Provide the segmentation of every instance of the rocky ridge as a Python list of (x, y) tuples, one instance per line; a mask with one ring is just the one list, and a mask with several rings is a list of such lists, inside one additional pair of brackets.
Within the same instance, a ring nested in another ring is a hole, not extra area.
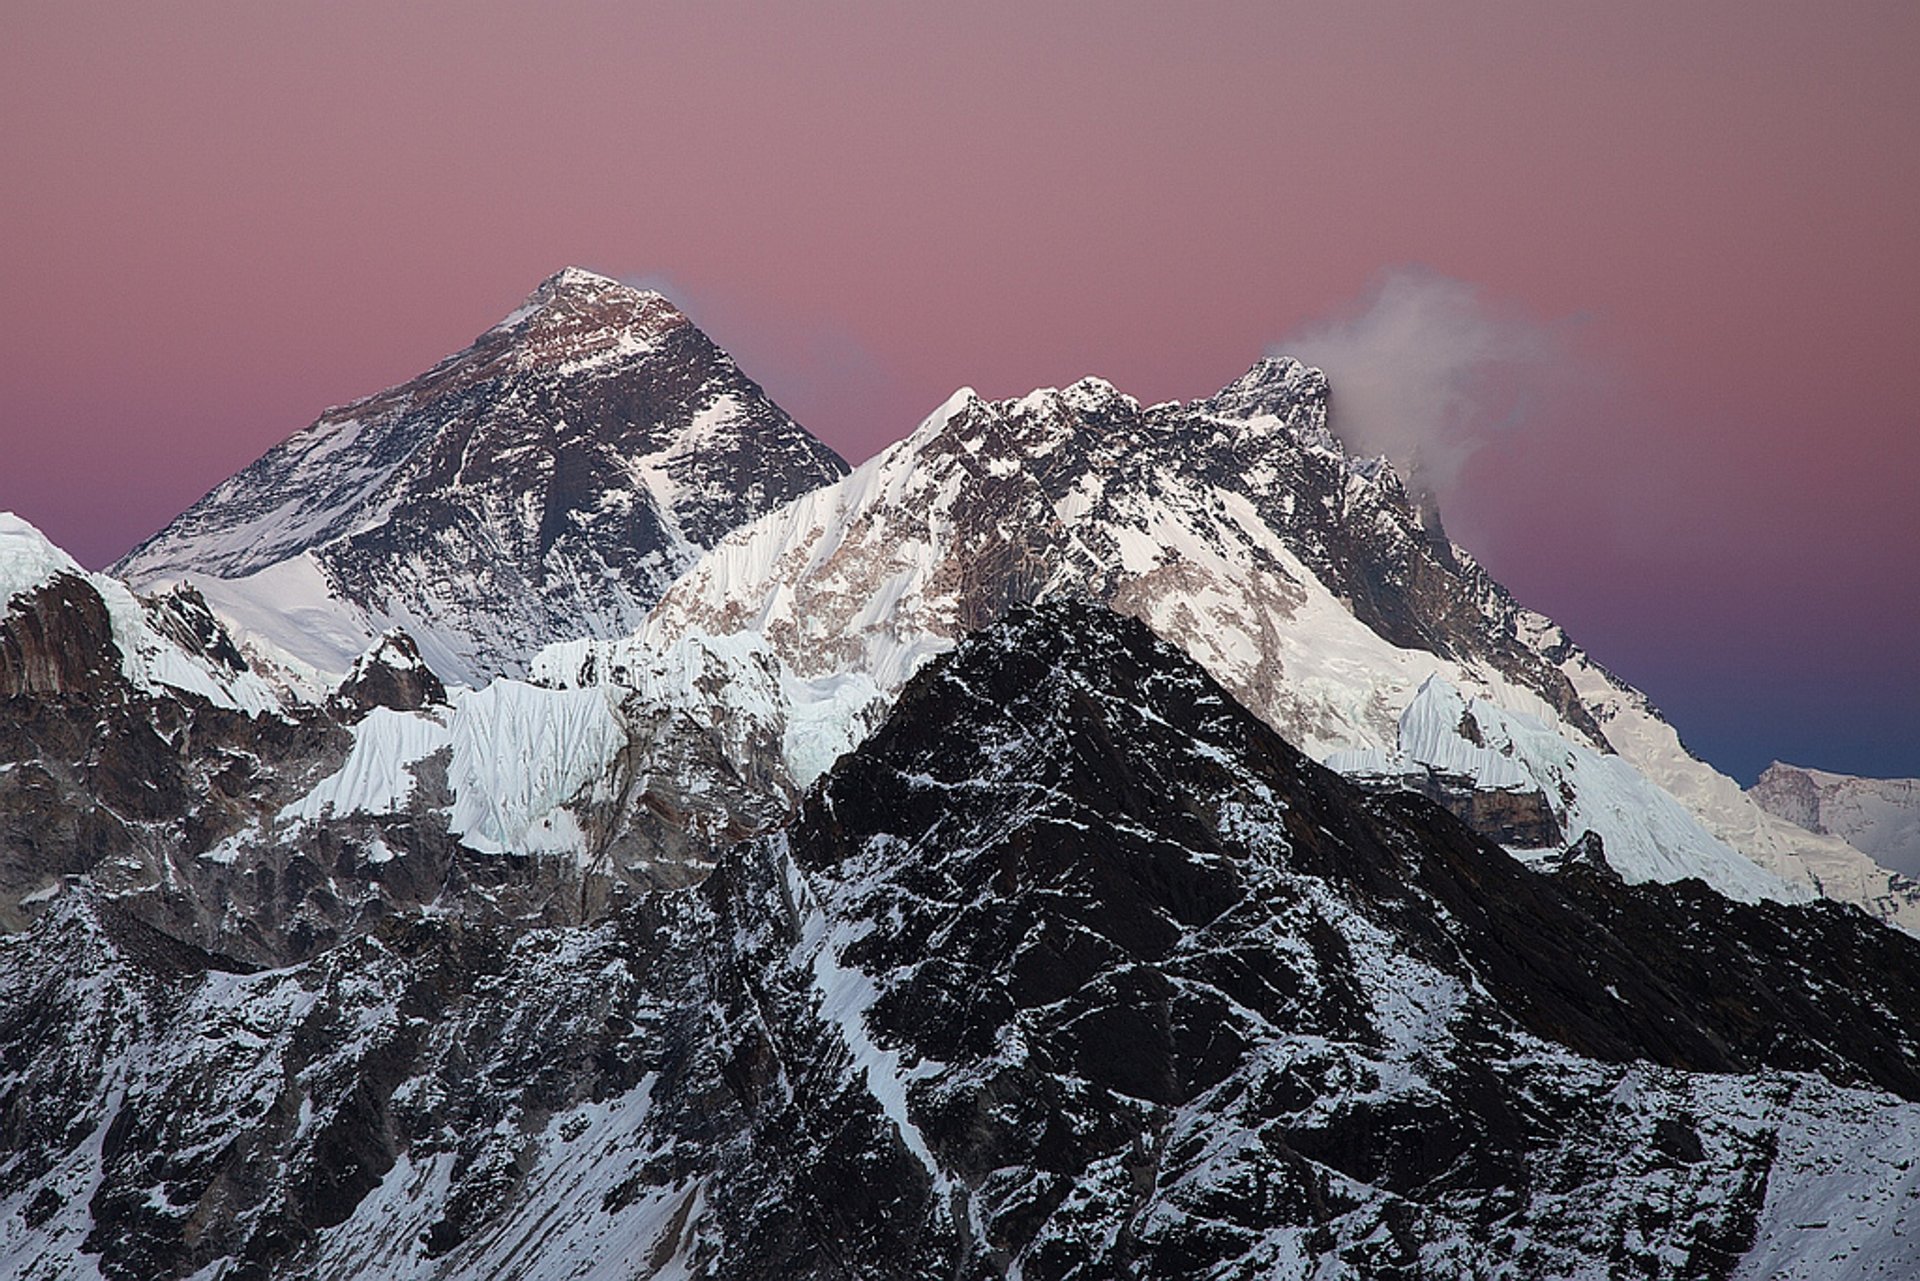
[(1920, 779), (1873, 779), (1789, 765), (1775, 761), (1763, 772), (1750, 792), (1754, 802), (1772, 815), (1815, 833), (1838, 837), (1891, 871), (1910, 877), (1920, 876)]
[[(1616, 868), (1636, 880), (1698, 876), (1735, 897), (1801, 900), (1821, 893), (1861, 903), (1890, 921), (1920, 922), (1920, 887), (1877, 868), (1846, 845), (1776, 821), (1686, 749), (1644, 698), (1592, 661), (1546, 619), (1521, 607), (1416, 507), (1386, 460), (1348, 456), (1328, 429), (1329, 389), (1320, 371), (1274, 357), (1206, 400), (1145, 406), (1098, 379), (997, 403), (959, 392), (910, 435), (846, 477), (730, 534), (673, 586), (632, 639), (557, 643), (533, 662), (536, 683), (617, 689), (699, 736), (751, 721), (760, 738), (782, 743), (774, 777), (791, 796), (867, 733), (917, 666), (1016, 604), (1067, 595), (1095, 599), (1141, 619), (1194, 657), (1242, 702), (1312, 754), (1366, 776), (1437, 790), (1435, 771), (1463, 778), (1461, 810), (1508, 817), (1525, 808), (1524, 839), (1598, 831)], [(1486, 751), (1456, 724), (1438, 726), (1416, 708), (1425, 696), (1480, 704), (1509, 725), (1502, 747)], [(690, 649), (747, 674), (689, 698), (652, 675), (665, 663), (680, 669)], [(725, 780), (709, 780), (702, 794), (725, 793)]]
[(1742, 905), (1693, 885), (1634, 889), (1593, 861), (1549, 877), (1525, 868), (1419, 797), (1365, 794), (1296, 753), (1178, 652), (1107, 610), (1066, 603), (1016, 611), (910, 680), (883, 726), (820, 781), (787, 831), (733, 847), (699, 890), (641, 899), (598, 925), (505, 934), (438, 913), (406, 913), (302, 966), (259, 972), (171, 941), (83, 893), (0, 947), (0, 1101), (11, 1121), (0, 1165), (0, 1261), (13, 1276), (46, 1277), (80, 1257), (109, 1278), (574, 1276), (913, 1277), (1641, 1275), (1723, 1278), (1901, 1275), (1915, 1266), (1912, 1145), (1920, 1136), (1914, 941), (1840, 905)]
[(103, 897), (131, 919), (191, 946), (261, 964), (297, 963), (374, 927), (390, 913), (429, 904), (475, 921), (561, 924), (596, 915), (621, 887), (587, 861), (595, 806), (612, 808), (608, 767), (628, 740), (615, 708), (600, 692), (546, 692), (508, 681), (448, 692), (403, 632), (380, 637), (320, 702), (264, 680), (191, 587), (139, 598), (112, 578), (83, 571), (24, 521), (0, 516), (0, 872), (0, 927), (18, 930), (74, 895)]

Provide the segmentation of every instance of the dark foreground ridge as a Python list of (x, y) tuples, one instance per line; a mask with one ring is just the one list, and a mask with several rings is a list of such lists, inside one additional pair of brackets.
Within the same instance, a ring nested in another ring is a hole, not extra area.
[(111, 1278), (174, 1278), (231, 1259), (226, 1276), (1253, 1277), (1724, 1276), (1833, 1204), (1824, 1251), (1870, 1248), (1899, 1275), (1920, 1265), (1920, 1236), (1895, 1234), (1915, 1177), (1898, 1159), (1920, 1137), (1916, 973), (1920, 945), (1846, 907), (1746, 907), (1690, 887), (1635, 889), (1581, 859), (1552, 877), (1527, 870), (1424, 799), (1366, 795), (1302, 757), (1141, 625), (1081, 603), (1021, 608), (915, 678), (881, 731), (820, 781), (787, 831), (733, 848), (700, 889), (652, 895), (597, 927), (519, 933), (408, 912), (297, 967), (244, 975), (76, 893), (0, 948), (0, 1198), (10, 1259), (34, 1276), (83, 1251)]

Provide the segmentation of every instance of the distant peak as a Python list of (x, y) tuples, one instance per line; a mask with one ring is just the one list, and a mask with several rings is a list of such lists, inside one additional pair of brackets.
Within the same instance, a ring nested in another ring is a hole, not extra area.
[(569, 289), (581, 289), (597, 291), (615, 287), (626, 288), (617, 279), (587, 270), (570, 264), (542, 282), (540, 289), (554, 291)]
[(1284, 394), (1296, 399), (1302, 390), (1325, 389), (1326, 376), (1318, 369), (1287, 355), (1263, 355), (1245, 372), (1218, 392), (1213, 400), (1241, 399)]

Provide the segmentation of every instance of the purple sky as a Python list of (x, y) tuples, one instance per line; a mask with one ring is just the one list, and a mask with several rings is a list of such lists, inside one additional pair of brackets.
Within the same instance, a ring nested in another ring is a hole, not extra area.
[[(1372, 368), (1347, 379), (1356, 416), (1367, 376), (1401, 380), (1375, 407), (1419, 403), (1419, 376), (1447, 378), (1429, 424), (1449, 460), (1440, 491), (1450, 530), (1504, 581), (1662, 704), (1697, 751), (1745, 779), (1773, 756), (1857, 772), (1920, 775), (1920, 409), (1920, 4), (1707, 4), (658, 5), (116, 4), (11, 2), (0, 56), (0, 497), (93, 566), (108, 561), (323, 408), (403, 379), (465, 343), (564, 263), (665, 284), (801, 420), (857, 461), (964, 383), (1003, 396), (1097, 372), (1146, 400), (1205, 395), (1266, 351), (1300, 340)], [(1452, 336), (1453, 363), (1388, 360), (1405, 334)], [(1380, 309), (1410, 279), (1441, 300), (1403, 325)]]

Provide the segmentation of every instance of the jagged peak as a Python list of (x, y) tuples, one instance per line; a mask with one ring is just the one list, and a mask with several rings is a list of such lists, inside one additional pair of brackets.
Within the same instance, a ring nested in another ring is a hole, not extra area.
[(984, 402), (972, 386), (962, 386), (955, 391), (930, 413), (926, 416), (902, 444), (910, 442), (924, 442), (938, 436), (945, 431), (953, 420), (964, 416), (975, 406)]
[(1326, 424), (1330, 385), (1323, 371), (1291, 357), (1265, 354), (1244, 373), (1210, 397), (1193, 403), (1197, 410), (1219, 417), (1236, 419), (1255, 424), (1283, 424), (1301, 438), (1332, 447), (1334, 442)]
[(1138, 408), (1138, 401), (1104, 378), (1088, 375), (1065, 387), (1048, 387), (1038, 388), (1008, 404), (1013, 408), (1030, 412), (1054, 406), (1061, 406), (1078, 411), (1095, 410), (1117, 403)]

